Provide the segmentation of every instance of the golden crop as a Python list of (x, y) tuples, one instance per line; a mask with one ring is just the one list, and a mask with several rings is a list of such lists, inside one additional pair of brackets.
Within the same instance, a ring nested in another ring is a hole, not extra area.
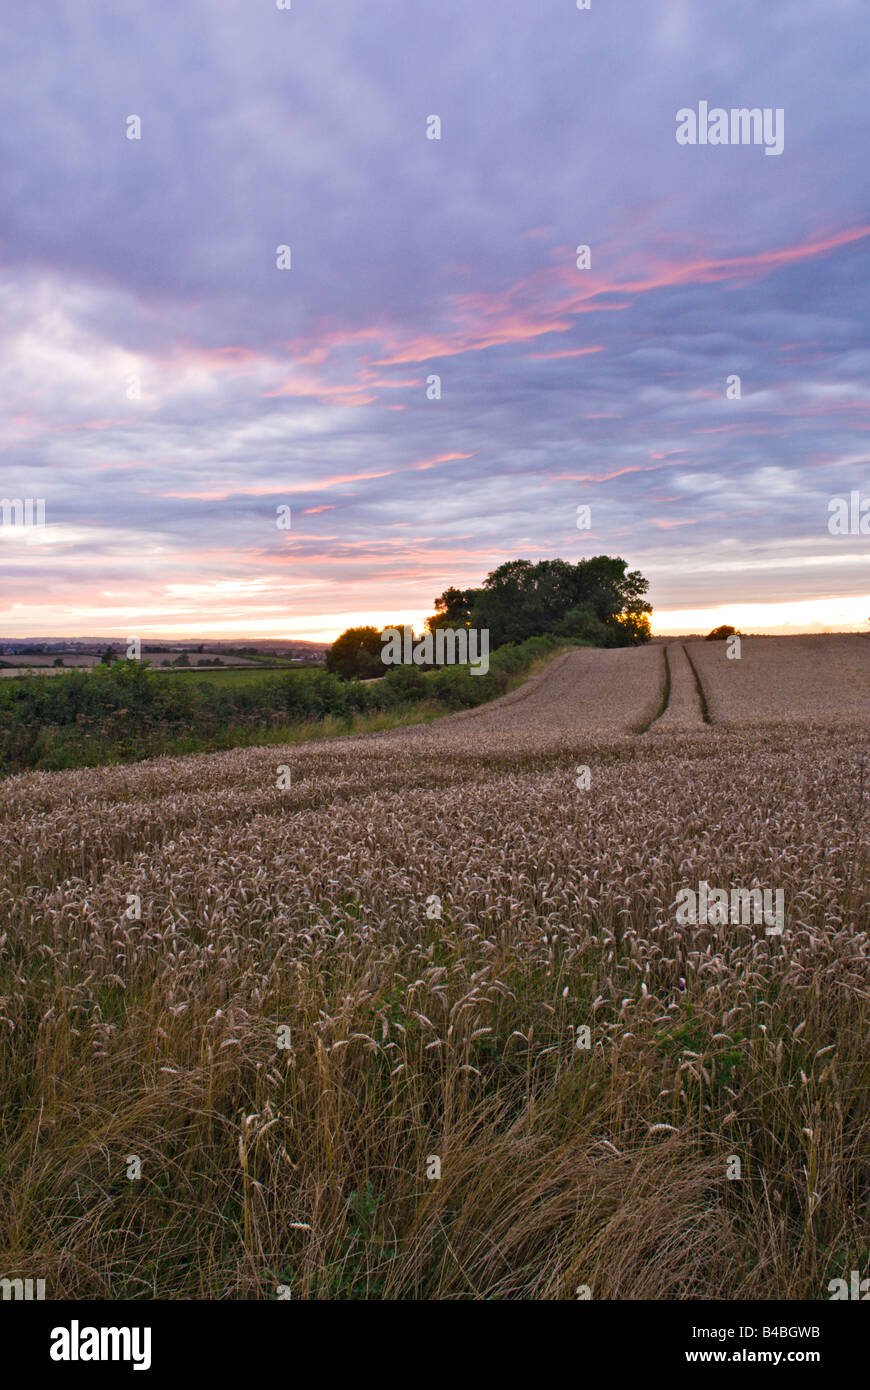
[(725, 642), (692, 642), (686, 645), (710, 699), (710, 712), (715, 722), (732, 725), (779, 722), (824, 725), (852, 723), (866, 728), (870, 714), (870, 640), (864, 636), (831, 634), (788, 637), (742, 637), (740, 659), (727, 659)]
[[(679, 643), (669, 649), (671, 704), (663, 717), (664, 648), (574, 652), (495, 705), (391, 733), (7, 779), (0, 814), (0, 1073), (3, 1134), (0, 1233), (3, 1274), (46, 1277), (49, 1297), (174, 1298), (306, 1297), (573, 1298), (584, 1285), (595, 1298), (824, 1298), (827, 1281), (864, 1267), (868, 1245), (870, 890), (867, 879), (870, 644), (860, 638), (744, 639), (742, 659), (728, 662), (722, 644), (689, 644), (713, 723), (704, 723), (694, 673)], [(784, 890), (786, 930), (780, 938), (741, 924), (676, 926), (675, 893), (700, 882)], [(141, 1159), (141, 1178), (127, 1177), (130, 1157)]]

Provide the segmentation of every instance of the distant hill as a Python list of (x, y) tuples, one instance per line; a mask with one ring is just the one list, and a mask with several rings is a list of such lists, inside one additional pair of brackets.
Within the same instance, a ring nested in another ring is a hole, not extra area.
[[(205, 639), (196, 635), (183, 637), (140, 634), (144, 656), (146, 647), (156, 647), (175, 652), (185, 650), (205, 654), (238, 653), (244, 649), (262, 656), (296, 656), (311, 660), (322, 660), (330, 644), (326, 642), (292, 638), (270, 639), (243, 636), (225, 639)], [(0, 637), (0, 655), (29, 652), (51, 654), (101, 652), (111, 645), (120, 656), (127, 640), (125, 635), (118, 635), (54, 637)]]

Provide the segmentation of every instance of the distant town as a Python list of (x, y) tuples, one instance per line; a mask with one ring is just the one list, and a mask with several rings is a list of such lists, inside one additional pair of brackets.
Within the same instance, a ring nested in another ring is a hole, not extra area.
[[(267, 667), (276, 669), (286, 666), (322, 666), (329, 643), (289, 639), (254, 639), (242, 638), (229, 640), (163, 639), (157, 637), (141, 641), (140, 655), (152, 668), (199, 669), (219, 667)], [(38, 668), (48, 671), (61, 671), (110, 664), (127, 656), (127, 638), (84, 637), (52, 638), (48, 637), (0, 639), (0, 676), (9, 676)]]

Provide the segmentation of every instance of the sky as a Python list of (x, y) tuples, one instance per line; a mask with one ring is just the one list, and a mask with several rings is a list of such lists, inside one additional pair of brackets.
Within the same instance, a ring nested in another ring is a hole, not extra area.
[[(701, 631), (727, 620), (747, 631), (865, 630), (870, 616), (870, 535), (829, 533), (831, 498), (870, 498), (870, 109), (866, 100), (870, 18), (865, 1), (592, 0), (588, 11), (569, 0), (291, 0), (148, 0), (59, 1), (0, 11), (0, 498), (44, 501), (44, 527), (0, 519), (0, 635), (195, 635), (330, 639), (355, 622), (421, 624), (446, 586), (475, 587), (504, 560), (619, 555), (649, 578), (654, 632)], [(702, 104), (781, 111), (782, 152), (757, 144), (678, 144), (678, 113)]]

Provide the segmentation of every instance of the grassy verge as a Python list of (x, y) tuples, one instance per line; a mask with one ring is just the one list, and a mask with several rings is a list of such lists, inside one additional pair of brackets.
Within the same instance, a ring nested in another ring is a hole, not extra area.
[(543, 637), (495, 651), (488, 674), (474, 677), (467, 667), (447, 667), (427, 672), (401, 666), (375, 682), (345, 682), (323, 670), (268, 672), (260, 670), (233, 672), (233, 679), (215, 680), (215, 672), (155, 672), (133, 662), (119, 662), (114, 667), (75, 672), (64, 678), (35, 675), (0, 683), (0, 776), (27, 770), (63, 770), (137, 761), (157, 756), (228, 750), (237, 747), (290, 743), (380, 731), (433, 719), (492, 700), (516, 688), (567, 647)]

